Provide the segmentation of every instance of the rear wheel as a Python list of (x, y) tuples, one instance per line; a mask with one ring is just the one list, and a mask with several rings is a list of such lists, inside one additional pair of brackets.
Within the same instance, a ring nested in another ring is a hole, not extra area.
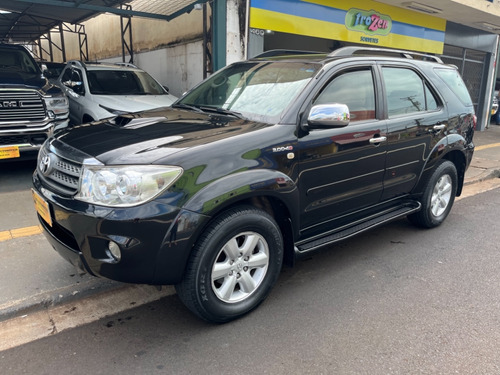
[(257, 307), (266, 297), (278, 278), (283, 258), (283, 241), (279, 227), (271, 216), (261, 210), (251, 207), (239, 207), (222, 213), (206, 230), (193, 250), (183, 281), (175, 287), (180, 298), (190, 310), (203, 319), (211, 322), (222, 323), (238, 318)]
[(450, 211), (455, 199), (457, 188), (457, 173), (455, 165), (451, 161), (444, 160), (437, 166), (427, 182), (425, 186), (421, 202), (423, 208), (418, 212), (408, 216), (409, 220), (414, 224), (421, 227), (430, 228), (440, 225), (446, 218)]

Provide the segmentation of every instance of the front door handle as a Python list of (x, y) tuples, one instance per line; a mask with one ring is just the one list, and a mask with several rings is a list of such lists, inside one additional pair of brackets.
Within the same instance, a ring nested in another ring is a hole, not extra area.
[(443, 130), (446, 126), (445, 124), (439, 124), (441, 125), (437, 125), (433, 126), (433, 128), (436, 132), (437, 131)]
[(387, 137), (383, 136), (379, 137), (373, 138), (372, 137), (369, 141), (370, 144), (379, 144), (379, 143), (387, 141)]

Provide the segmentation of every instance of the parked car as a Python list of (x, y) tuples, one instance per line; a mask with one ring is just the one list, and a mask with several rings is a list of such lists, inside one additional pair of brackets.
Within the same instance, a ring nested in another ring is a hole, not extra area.
[(43, 142), (57, 130), (68, 126), (68, 101), (64, 94), (59, 87), (52, 85), (42, 74), (40, 68), (28, 50), (22, 45), (0, 44), (0, 161), (8, 161), (31, 158), (36, 159), (38, 151)]
[(70, 109), (70, 119), (72, 124), (79, 124), (111, 117), (124, 112), (134, 112), (167, 106), (171, 105), (177, 98), (146, 72), (130, 64), (113, 64), (85, 63), (78, 61), (69, 61), (57, 80), (58, 84), (66, 93), (69, 99)]
[(396, 219), (406, 217), (413, 223), (429, 229), (444, 222), (463, 186), (464, 176), (474, 152), (473, 136), (476, 119), (471, 98), (456, 68), (440, 62), (398, 57), (411, 53), (345, 47), (327, 55), (272, 56), (234, 63), (197, 85), (169, 108), (119, 116), (112, 120), (81, 125), (47, 141), (40, 153), (37, 169), (33, 177), (33, 192), (40, 223), (49, 242), (68, 261), (91, 274), (124, 282), (162, 285), (174, 284), (180, 298), (194, 314), (210, 322), (226, 322), (252, 311), (266, 298), (279, 276), (283, 261), (289, 264), (324, 247)]

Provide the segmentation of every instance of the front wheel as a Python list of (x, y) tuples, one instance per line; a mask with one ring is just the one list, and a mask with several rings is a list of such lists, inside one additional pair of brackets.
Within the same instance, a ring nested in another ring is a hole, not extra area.
[(209, 322), (222, 323), (238, 318), (257, 307), (267, 296), (279, 276), (283, 258), (283, 240), (279, 227), (272, 217), (262, 210), (251, 207), (238, 207), (225, 212), (218, 217), (204, 232), (197, 243), (190, 258), (184, 279), (176, 287), (177, 294), (187, 307), (199, 317)]
[(409, 220), (415, 225), (426, 228), (431, 228), (439, 225), (447, 218), (455, 199), (457, 188), (457, 171), (455, 165), (449, 161), (445, 160), (438, 164), (425, 186), (421, 202), (423, 208), (418, 212), (408, 216)]

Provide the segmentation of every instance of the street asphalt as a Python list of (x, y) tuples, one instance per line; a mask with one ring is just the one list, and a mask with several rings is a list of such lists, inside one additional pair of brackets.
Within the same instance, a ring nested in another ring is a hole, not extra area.
[[(38, 311), (96, 295), (117, 291), (136, 290), (136, 286), (116, 282), (97, 278), (87, 275), (81, 275), (68, 263), (61, 258), (50, 246), (42, 234), (22, 236), (22, 230), (20, 235), (7, 240), (0, 239), (0, 322), (34, 313)], [(471, 164), (465, 176), (465, 184), (468, 185), (494, 178), (500, 177), (500, 126), (491, 124), (485, 131), (475, 133), (474, 140), (476, 150)], [(151, 287), (145, 287), (150, 300), (154, 298), (156, 292), (159, 299), (165, 295), (165, 289), (162, 293)], [(173, 293), (173, 288), (167, 288), (169, 293)]]

